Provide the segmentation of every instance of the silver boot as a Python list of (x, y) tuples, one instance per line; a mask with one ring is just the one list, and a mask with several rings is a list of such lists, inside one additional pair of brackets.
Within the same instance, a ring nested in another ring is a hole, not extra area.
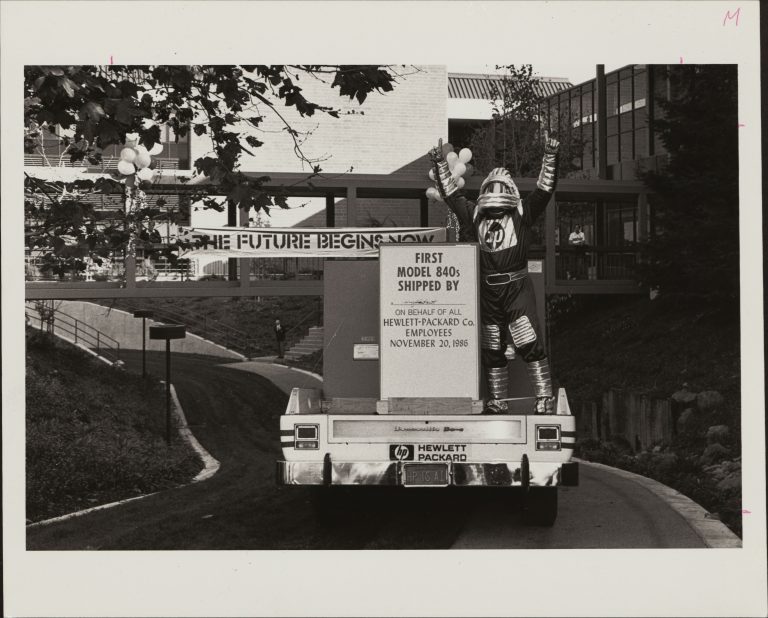
[(488, 393), (488, 399), (485, 410), (487, 413), (500, 414), (506, 413), (508, 409), (507, 402), (502, 400), (507, 398), (508, 394), (508, 371), (506, 366), (502, 368), (486, 368), (486, 374)]
[(534, 410), (534, 414), (554, 414), (554, 399), (549, 364), (546, 358), (541, 360), (529, 362), (527, 366), (529, 377), (533, 386), (536, 399)]

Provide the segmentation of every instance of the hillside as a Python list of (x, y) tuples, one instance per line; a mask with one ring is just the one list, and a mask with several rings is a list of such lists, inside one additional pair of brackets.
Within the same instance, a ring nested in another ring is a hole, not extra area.
[(550, 325), (551, 351), (554, 375), (573, 398), (597, 400), (607, 388), (619, 388), (656, 397), (669, 397), (685, 383), (691, 391), (717, 390), (725, 397), (725, 409), (737, 414), (740, 406), (740, 341), (738, 307), (716, 310), (703, 305), (682, 302), (678, 299), (659, 299), (651, 301), (644, 297), (603, 297), (572, 298), (566, 311), (553, 312)]
[(656, 479), (676, 489), (703, 506), (741, 536), (741, 450), (740, 335), (738, 307), (720, 308), (674, 299), (620, 298), (589, 298), (553, 299), (550, 324), (551, 352), (554, 375), (561, 386), (565, 386), (572, 401), (594, 401), (600, 407), (603, 391), (617, 389), (656, 398), (673, 400), (673, 433), (670, 439), (639, 453), (625, 440), (612, 436), (603, 442), (582, 437), (578, 440), (577, 454), (583, 458), (630, 470)]
[(26, 445), (27, 521), (37, 521), (76, 510), (155, 491), (187, 482), (202, 468), (199, 459), (185, 443), (176, 438), (168, 448), (164, 440), (164, 389), (153, 377), (144, 378), (109, 366), (69, 344), (44, 336), (28, 327), (26, 343)]
[(275, 355), (274, 321), (279, 318), (288, 332), (288, 345), (305, 334), (309, 327), (322, 324), (322, 298), (309, 296), (248, 297), (198, 297), (182, 298), (132, 299), (126, 302), (120, 299), (96, 301), (106, 306), (131, 311), (137, 308), (171, 312), (171, 316), (186, 324), (190, 332), (204, 336), (222, 345), (236, 349), (226, 337), (226, 333), (213, 328), (208, 333), (204, 329), (206, 325), (217, 324), (232, 328), (247, 334), (255, 345), (252, 356)]

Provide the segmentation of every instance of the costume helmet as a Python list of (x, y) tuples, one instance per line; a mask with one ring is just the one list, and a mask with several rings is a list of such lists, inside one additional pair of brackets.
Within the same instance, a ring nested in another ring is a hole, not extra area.
[(520, 196), (518, 190), (509, 173), (505, 168), (495, 168), (488, 175), (481, 185), (475, 216), (481, 216), (495, 218), (500, 217), (520, 206)]

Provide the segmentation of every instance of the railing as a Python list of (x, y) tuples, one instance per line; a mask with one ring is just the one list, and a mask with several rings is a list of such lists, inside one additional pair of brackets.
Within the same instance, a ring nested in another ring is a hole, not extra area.
[(557, 247), (556, 260), (556, 280), (633, 280), (638, 260), (638, 253), (636, 249), (601, 247)]
[(243, 331), (204, 316), (202, 318), (189, 312), (182, 312), (155, 306), (140, 305), (126, 301), (121, 301), (116, 308), (128, 311), (134, 311), (140, 309), (150, 309), (154, 315), (155, 320), (186, 325), (189, 332), (195, 334), (227, 348), (238, 352), (249, 358), (261, 352), (261, 348), (255, 339)]
[[(120, 160), (120, 156), (112, 156), (104, 157), (99, 164), (93, 164), (86, 160), (82, 160), (72, 163), (68, 154), (63, 154), (50, 152), (46, 154), (47, 159), (39, 154), (24, 154), (24, 166), (30, 166), (63, 167), (105, 170), (115, 169)], [(170, 159), (156, 158), (156, 160), (163, 169), (179, 169), (179, 161), (176, 159)]]
[(46, 330), (53, 335), (57, 331), (65, 333), (75, 344), (79, 344), (96, 351), (97, 354), (114, 362), (120, 360), (120, 345), (118, 341), (86, 323), (57, 309), (43, 309), (40, 302), (26, 302), (25, 307), (25, 313), (28, 323), (33, 324), (39, 320), (41, 331)]

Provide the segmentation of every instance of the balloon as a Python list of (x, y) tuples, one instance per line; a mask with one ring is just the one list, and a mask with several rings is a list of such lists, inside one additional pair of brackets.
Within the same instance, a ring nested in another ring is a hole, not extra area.
[(460, 189), (464, 187), (465, 186), (465, 182), (464, 178), (461, 177), (457, 179), (456, 183), (458, 188)]
[(430, 199), (436, 200), (440, 198), (440, 195), (438, 190), (434, 187), (431, 187), (426, 190), (426, 196)]
[(151, 189), (152, 185), (152, 183), (148, 181), (141, 181), (139, 184), (139, 188), (144, 191)]
[(135, 173), (135, 169), (134, 164), (124, 160), (120, 160), (117, 165), (117, 168), (120, 173), (124, 175), (129, 176)]
[(133, 148), (136, 150), (137, 154), (148, 153), (148, 152), (147, 148), (143, 145), (142, 144), (138, 144)]
[(139, 135), (136, 133), (126, 133), (125, 139), (125, 143), (126, 147), (132, 148), (138, 143)]
[(141, 169), (148, 167), (151, 162), (151, 158), (149, 154), (145, 151), (146, 152), (140, 152), (137, 156), (134, 162), (137, 168)]
[(455, 165), (452, 171), (454, 176), (462, 176), (465, 174), (466, 170), (466, 166), (463, 162), (459, 161), (455, 164)]
[(121, 160), (131, 163), (135, 160), (137, 155), (136, 151), (132, 148), (125, 148), (121, 150), (120, 155)]
[(447, 153), (453, 152), (453, 146), (449, 143), (445, 143), (444, 145), (443, 143), (442, 151), (443, 155), (447, 157)]
[(468, 177), (472, 176), (474, 172), (474, 168), (472, 164), (466, 164), (466, 171), (464, 175), (464, 176)]
[(467, 163), (471, 160), (472, 156), (472, 151), (468, 148), (462, 148), (459, 153), (459, 160), (463, 163)]
[(147, 167), (146, 167), (139, 170), (136, 175), (140, 181), (150, 180), (154, 177), (154, 172)]
[(153, 147), (149, 150), (149, 154), (153, 156), (159, 155), (163, 150), (163, 146), (162, 144), (158, 142), (159, 143), (155, 143)]
[(435, 173), (433, 168), (431, 168), (428, 173), (430, 180), (434, 181), (436, 180)]

